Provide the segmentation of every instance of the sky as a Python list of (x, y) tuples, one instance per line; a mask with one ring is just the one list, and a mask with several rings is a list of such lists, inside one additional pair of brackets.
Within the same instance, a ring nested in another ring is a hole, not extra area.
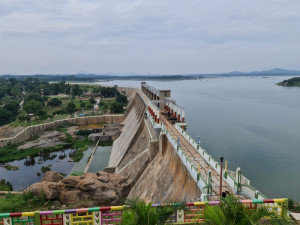
[(139, 0), (0, 0), (0, 74), (56, 74), (85, 72), (98, 74), (107, 73), (126, 74), (130, 73), (141, 74), (175, 74), (216, 73), (236, 71), (249, 72), (275, 68), (282, 68), (300, 70), (300, 0)]

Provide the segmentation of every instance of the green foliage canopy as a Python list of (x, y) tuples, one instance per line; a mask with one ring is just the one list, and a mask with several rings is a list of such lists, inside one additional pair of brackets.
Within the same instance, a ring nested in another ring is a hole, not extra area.
[(29, 102), (25, 104), (23, 108), (25, 112), (29, 113), (38, 114), (38, 112), (40, 112), (42, 110), (43, 106), (41, 102), (34, 100), (30, 100)]
[(53, 106), (58, 106), (62, 104), (62, 101), (60, 99), (56, 98), (52, 98), (48, 103), (48, 105)]

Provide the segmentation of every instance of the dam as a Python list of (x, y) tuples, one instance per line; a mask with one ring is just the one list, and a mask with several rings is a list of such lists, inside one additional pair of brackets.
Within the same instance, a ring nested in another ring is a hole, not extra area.
[(129, 99), (129, 103), (120, 136), (114, 142), (107, 170), (121, 175), (128, 178), (132, 181), (132, 188), (127, 198), (139, 198), (153, 202), (166, 202), (170, 200), (176, 200), (193, 201), (197, 200), (206, 201), (212, 201), (219, 200), (221, 194), (233, 194), (237, 196), (241, 199), (255, 199), (262, 200), (267, 198), (250, 185), (250, 181), (242, 175), (239, 167), (234, 171), (227, 170), (227, 162), (225, 162), (225, 168), (209, 155), (207, 151), (201, 147), (199, 139), (197, 141), (190, 137), (185, 129), (187, 126), (185, 115), (185, 110), (172, 99), (170, 90), (159, 90), (146, 84), (146, 82), (142, 82), (141, 89), (137, 88), (127, 88), (127, 94)]
[[(121, 132), (118, 138), (114, 141), (108, 167), (104, 170), (109, 173), (119, 174), (131, 180), (131, 186), (127, 198), (132, 199), (137, 198), (157, 203), (151, 205), (159, 210), (169, 204), (184, 201), (185, 210), (178, 209), (162, 224), (183, 224), (200, 223), (205, 220), (205, 207), (214, 206), (220, 204), (220, 186), (223, 192), (233, 194), (239, 197), (239, 202), (248, 209), (251, 210), (266, 206), (280, 217), (286, 217), (288, 213), (288, 199), (268, 199), (258, 191), (250, 186), (250, 181), (242, 175), (239, 168), (235, 171), (229, 171), (225, 162), (225, 168), (212, 158), (206, 150), (201, 147), (199, 139), (194, 141), (186, 131), (187, 123), (185, 117), (185, 110), (177, 105), (175, 100), (170, 99), (170, 95), (162, 98), (157, 95), (152, 95), (149, 91), (145, 92), (136, 88), (127, 88), (126, 92), (129, 102), (125, 116), (121, 126)], [(11, 213), (0, 213), (0, 225), (16, 224), (21, 219), (24, 224), (48, 225), (52, 224), (63, 225), (73, 224), (84, 225), (121, 224), (123, 213), (127, 206), (114, 205), (89, 208), (56, 210), (52, 211), (43, 211)], [(95, 174), (87, 173), (88, 177), (96, 176)], [(93, 181), (89, 180), (90, 185), (94, 188)], [(123, 184), (127, 179), (122, 178)], [(157, 93), (157, 89), (151, 88)], [(107, 179), (102, 181), (106, 183)]]

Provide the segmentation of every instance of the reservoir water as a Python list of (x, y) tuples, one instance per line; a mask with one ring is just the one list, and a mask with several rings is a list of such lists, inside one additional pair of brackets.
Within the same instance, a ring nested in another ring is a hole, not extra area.
[[(4, 179), (12, 184), (14, 191), (22, 190), (27, 187), (34, 183), (39, 182), (43, 178), (44, 174), (41, 169), (44, 166), (50, 166), (51, 170), (67, 175), (78, 172), (82, 174), (87, 164), (87, 162), (92, 152), (93, 152), (94, 146), (90, 146), (84, 153), (84, 157), (78, 162), (69, 162), (70, 157), (69, 154), (75, 151), (72, 149), (68, 149), (56, 152), (52, 152), (48, 154), (41, 156), (33, 157), (30, 159), (15, 160), (7, 163), (13, 166), (16, 166), (20, 169), (16, 170), (7, 170), (3, 167), (0, 167), (0, 180)], [(101, 142), (97, 148), (95, 153), (94, 158), (88, 171), (95, 173), (102, 170), (107, 167), (112, 147), (112, 142)]]
[[(13, 166), (18, 166), (19, 169), (15, 171), (13, 170), (7, 170), (0, 166), (0, 180), (4, 179), (12, 184), (14, 191), (22, 190), (27, 187), (36, 182), (38, 182), (43, 178), (44, 174), (41, 170), (42, 166), (51, 166), (51, 170), (56, 171), (60, 173), (69, 174), (69, 173), (75, 164), (75, 162), (67, 162), (70, 158), (69, 155), (74, 149), (67, 149), (62, 151), (49, 153), (47, 156), (38, 156), (31, 159), (14, 160), (13, 162), (7, 162)], [(39, 164), (38, 161), (43, 162)], [(37, 174), (40, 173), (40, 176)]]
[[(196, 139), (200, 135), (201, 144), (217, 161), (221, 155), (228, 161), (228, 168), (233, 171), (239, 166), (246, 177), (251, 180), (251, 184), (269, 198), (289, 197), (300, 201), (300, 87), (280, 87), (275, 84), (290, 77), (284, 76), (275, 77), (226, 77), (206, 78), (197, 80), (171, 81), (147, 81), (147, 83), (159, 89), (170, 89), (172, 98), (186, 110), (186, 119), (188, 123), (188, 132)], [(140, 81), (121, 81), (97, 82), (98, 84), (140, 87)]]
[[(101, 171), (106, 167), (108, 166), (108, 163), (112, 147), (113, 142), (100, 142), (97, 148), (92, 162), (89, 168), (88, 172), (97, 173), (95, 172)], [(77, 163), (75, 165), (71, 171), (70, 170), (70, 174), (75, 173), (80, 173), (84, 171), (87, 165), (89, 159), (93, 151), (95, 146), (90, 146), (84, 153), (84, 155), (82, 159)]]

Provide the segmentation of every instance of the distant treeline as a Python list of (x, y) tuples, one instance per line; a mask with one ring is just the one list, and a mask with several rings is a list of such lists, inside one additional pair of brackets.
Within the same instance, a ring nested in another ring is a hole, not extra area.
[[(108, 98), (116, 98), (108, 103), (102, 100), (99, 106), (103, 111), (108, 109), (112, 113), (123, 113), (124, 109), (128, 102), (126, 96), (118, 92), (117, 86), (111, 87), (107, 87), (78, 84), (70, 84), (64, 81), (56, 82), (51, 83), (47, 81), (41, 81), (36, 78), (28, 77), (24, 79), (11, 78), (0, 78), (0, 126), (18, 120), (18, 122), (29, 121), (31, 120), (30, 115), (34, 115), (36, 120), (42, 121), (53, 118), (55, 115), (72, 114), (77, 111), (82, 110), (88, 111), (93, 109), (96, 102), (95, 97)], [(83, 97), (89, 98), (89, 100), (82, 100)], [(61, 93), (64, 97), (56, 96)]]
[(167, 80), (194, 79), (198, 79), (203, 77), (204, 76), (196, 75), (145, 75), (127, 76), (105, 75), (83, 74), (76, 74), (74, 75), (0, 75), (0, 78), (4, 78), (6, 79), (13, 78), (19, 80), (25, 80), (26, 78), (30, 78), (35, 79), (41, 81), (78, 81), (90, 82), (98, 80)]
[(226, 73), (204, 74), (176, 74), (168, 75), (158, 74), (146, 75), (148, 74), (140, 75), (142, 74), (134, 75), (113, 75), (103, 74), (99, 75), (95, 74), (75, 74), (69, 75), (71, 74), (51, 74), (43, 75), (45, 74), (25, 75), (13, 75), (9, 74), (5, 75), (0, 75), (0, 77), (8, 79), (11, 78), (19, 79), (23, 80), (29, 77), (38, 79), (40, 81), (77, 81), (90, 82), (98, 80), (181, 80), (198, 79), (208, 77), (216, 77), (223, 76), (227, 77), (242, 76), (285, 76), (283, 75), (293, 76), (300, 75), (300, 71), (276, 68), (274, 69), (261, 71), (249, 72), (240, 72), (238, 71)]
[(285, 80), (276, 84), (280, 85), (278, 86), (287, 86), (291, 87), (296, 86), (300, 87), (300, 77), (293, 77), (295, 78), (291, 78), (287, 80)]

